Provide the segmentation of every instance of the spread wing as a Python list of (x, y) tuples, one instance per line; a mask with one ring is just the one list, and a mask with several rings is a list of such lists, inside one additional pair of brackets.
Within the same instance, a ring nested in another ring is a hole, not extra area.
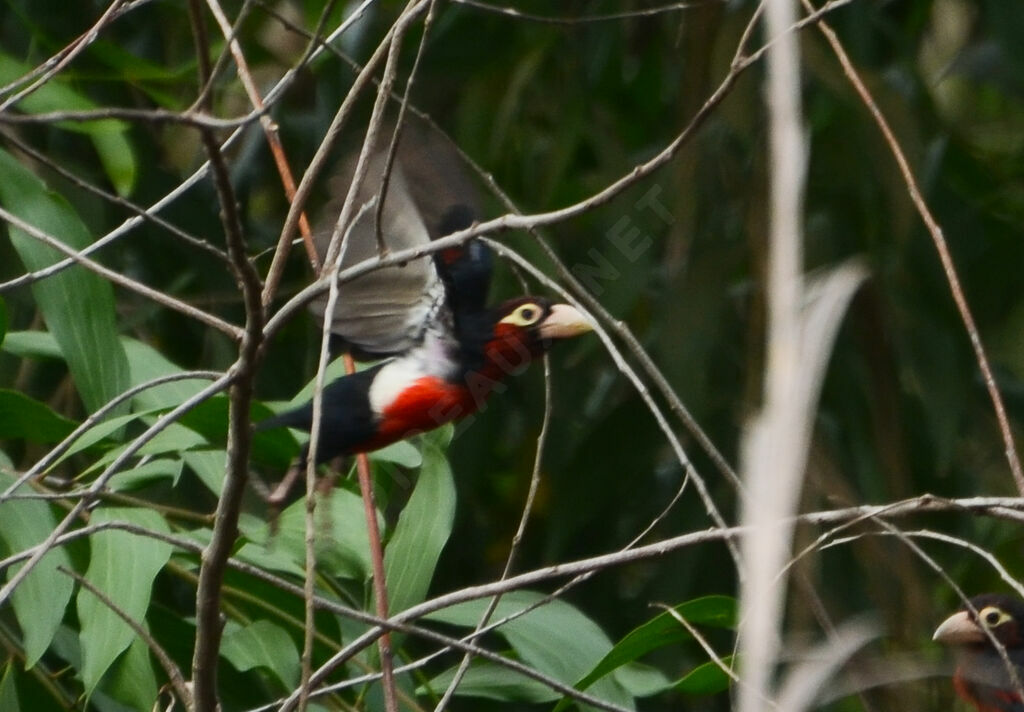
[[(489, 251), (480, 243), (470, 248), (446, 250), (436, 259), (425, 257), (370, 272), (340, 286), (335, 310), (330, 316), (332, 332), (359, 357), (378, 357), (402, 352), (418, 343), (428, 325), (439, 320), (451, 320), (450, 310), (468, 301), (483, 303), (489, 283), (491, 261)], [(476, 216), (476, 190), (460, 169), (455, 151), (412, 123), (403, 132), (389, 180), (381, 221), (381, 235), (390, 252), (421, 246), (434, 239), (471, 225)], [(365, 178), (358, 187), (342, 263), (342, 269), (377, 255), (378, 246), (375, 228), (375, 202), (383, 181), (387, 147), (383, 147), (371, 156)], [(335, 197), (326, 207), (314, 235), (321, 255), (325, 254), (354, 173), (355, 161), (352, 157), (328, 188)], [(328, 299), (326, 293), (309, 307), (319, 319), (324, 318)]]

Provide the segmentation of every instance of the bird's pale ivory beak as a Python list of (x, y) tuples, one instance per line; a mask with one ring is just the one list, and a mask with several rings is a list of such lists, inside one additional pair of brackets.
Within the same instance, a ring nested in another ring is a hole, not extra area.
[(551, 307), (549, 314), (539, 326), (539, 335), (545, 339), (562, 339), (574, 337), (593, 330), (593, 325), (584, 315), (571, 305), (565, 304), (556, 304)]
[(933, 640), (942, 644), (953, 645), (980, 642), (987, 640), (987, 636), (982, 628), (972, 620), (968, 612), (962, 610), (952, 615), (941, 623), (933, 635)]

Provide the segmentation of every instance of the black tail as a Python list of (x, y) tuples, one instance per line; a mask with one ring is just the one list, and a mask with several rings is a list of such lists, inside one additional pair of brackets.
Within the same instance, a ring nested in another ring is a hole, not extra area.
[[(383, 364), (378, 364), (369, 368), (337, 379), (324, 389), (319, 443), (317, 454), (317, 464), (357, 451), (360, 445), (370, 440), (376, 433), (375, 419), (370, 407), (368, 393), (373, 379)], [(313, 408), (312, 402), (261, 421), (255, 425), (255, 431), (262, 431), (283, 426), (311, 432)], [(302, 462), (306, 460), (307, 448), (303, 447)]]

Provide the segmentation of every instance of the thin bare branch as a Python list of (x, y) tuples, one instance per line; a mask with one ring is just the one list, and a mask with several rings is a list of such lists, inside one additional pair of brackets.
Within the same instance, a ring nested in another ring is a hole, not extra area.
[(153, 379), (132, 387), (115, 397), (88, 417), (46, 455), (39, 460), (4, 491), (0, 493), (0, 505), (27, 481), (41, 473), (58, 461), (61, 456), (68, 451), (81, 436), (123, 403), (150, 388), (167, 383), (194, 379), (215, 380), (223, 377), (224, 373), (209, 371), (196, 371), (171, 374)]
[(454, 3), (491, 13), (504, 15), (517, 20), (524, 20), (548, 24), (563, 25), (573, 25), (638, 18), (653, 17), (670, 13), (689, 10), (706, 5), (720, 3), (724, 0), (695, 0), (691, 2), (678, 2), (651, 8), (646, 8), (615, 13), (560, 17), (534, 14), (521, 11), (517, 8), (493, 5), (477, 0), (452, 0)]
[[(139, 450), (183, 415), (211, 397), (223, 391), (231, 382), (233, 376), (230, 372), (225, 374), (196, 394), (157, 419), (157, 421), (125, 447), (122, 451), (93, 482), (89, 489), (91, 495), (99, 492), (105, 488), (111, 477), (118, 473)], [(56, 542), (83, 513), (93, 500), (93, 496), (84, 496), (70, 510), (50, 532), (46, 539), (34, 549), (31, 555), (20, 569), (9, 577), (7, 582), (0, 590), (0, 607), (9, 599), (14, 590), (35, 567), (46, 553), (55, 546)]]
[(192, 697), (189, 689), (178, 666), (163, 648), (144, 626), (135, 620), (116, 604), (90, 581), (76, 572), (60, 566), (58, 570), (74, 579), (77, 583), (87, 590), (131, 628), (134, 633), (147, 647), (154, 655), (166, 674), (175, 692), (187, 710), (192, 708)]
[(120, 14), (124, 0), (113, 0), (89, 30), (78, 37), (49, 59), (39, 64), (25, 76), (0, 89), (0, 97), (22, 84), (26, 85), (5, 99), (0, 104), (0, 115), (9, 111), (13, 106), (49, 81), (55, 76), (96, 40), (102, 30)]
[[(818, 18), (818, 27), (830, 45), (848, 79), (880, 130), (895, 160), (908, 190), (908, 194), (930, 235), (939, 258), (953, 298), (970, 342), (996, 417), (1010, 471), (1019, 492), (1024, 497), (1024, 474), (1002, 398), (971, 311), (960, 284), (959, 278), (942, 229), (927, 205), (910, 165), (887, 120), (867, 88), (831, 26), (823, 19)], [(808, 0), (803, 0), (805, 6), (812, 14), (815, 10)]]
[(86, 256), (81, 252), (69, 247), (60, 240), (30, 224), (0, 206), (0, 218), (35, 239), (69, 257), (75, 262), (115, 284), (135, 292), (157, 303), (184, 314), (221, 332), (237, 341), (241, 336), (243, 330), (215, 316), (108, 268)]

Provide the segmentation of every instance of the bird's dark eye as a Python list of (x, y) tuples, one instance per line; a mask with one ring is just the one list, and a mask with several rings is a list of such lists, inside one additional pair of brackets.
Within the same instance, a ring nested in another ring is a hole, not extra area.
[(535, 303), (526, 303), (517, 307), (507, 316), (503, 319), (501, 319), (501, 323), (513, 325), (519, 327), (528, 327), (534, 325), (541, 317), (543, 313), (539, 305)]
[(999, 626), (1011, 619), (1009, 615), (1001, 609), (995, 606), (989, 606), (979, 610), (979, 620), (989, 629)]

